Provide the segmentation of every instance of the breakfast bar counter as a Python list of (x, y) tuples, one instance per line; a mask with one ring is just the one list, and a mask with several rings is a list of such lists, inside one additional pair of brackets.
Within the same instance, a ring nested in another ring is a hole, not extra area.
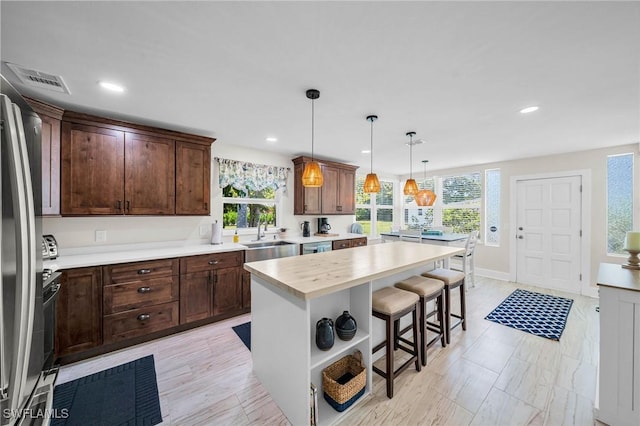
[[(463, 252), (463, 248), (417, 244), (408, 242), (393, 242), (302, 256), (247, 263), (243, 267), (251, 273), (252, 308), (251, 347), (254, 372), (293, 425), (309, 424), (311, 414), (309, 390), (312, 383), (318, 388), (317, 424), (333, 424), (343, 415), (325, 402), (322, 395), (322, 370), (337, 360), (358, 350), (362, 353), (367, 372), (365, 396), (372, 390), (372, 345), (384, 340), (384, 328), (378, 320), (374, 324), (371, 312), (371, 295), (374, 290), (392, 285), (402, 279), (433, 269), (434, 262)], [(316, 322), (323, 318), (335, 319), (346, 310), (357, 320), (358, 330), (352, 340), (342, 341), (336, 336), (334, 346), (325, 352), (317, 348), (315, 342)], [(384, 355), (382, 350), (375, 355)]]

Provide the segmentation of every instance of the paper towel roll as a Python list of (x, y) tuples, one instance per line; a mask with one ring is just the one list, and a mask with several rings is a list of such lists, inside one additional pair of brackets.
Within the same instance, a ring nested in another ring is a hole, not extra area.
[(218, 245), (218, 244), (222, 244), (222, 225), (216, 221), (212, 225), (211, 240), (211, 244)]

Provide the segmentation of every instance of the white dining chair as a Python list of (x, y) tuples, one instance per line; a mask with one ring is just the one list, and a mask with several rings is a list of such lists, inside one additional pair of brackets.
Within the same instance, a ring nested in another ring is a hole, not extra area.
[[(475, 274), (474, 255), (475, 245), (476, 247), (479, 231), (473, 230), (469, 235), (466, 241), (465, 247), (465, 251), (463, 255), (456, 255), (452, 257), (455, 259), (460, 260), (461, 264), (461, 269), (451, 268), (457, 270), (464, 272), (465, 278), (469, 277), (471, 283), (471, 287), (475, 287)], [(467, 290), (469, 287), (467, 285)]]
[(399, 237), (400, 241), (405, 241), (417, 243), (422, 243), (422, 229), (401, 229), (399, 232)]

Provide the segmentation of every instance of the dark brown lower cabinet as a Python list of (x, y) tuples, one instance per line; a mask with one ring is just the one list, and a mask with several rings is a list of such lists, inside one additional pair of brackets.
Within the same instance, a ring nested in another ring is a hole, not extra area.
[(242, 294), (242, 309), (249, 309), (251, 306), (251, 274), (247, 271), (243, 271)]
[(242, 276), (242, 269), (238, 267), (222, 268), (182, 275), (180, 279), (180, 323), (183, 324), (216, 316), (231, 314), (243, 309)]
[(102, 329), (102, 276), (101, 267), (90, 267), (86, 268), (71, 269), (63, 271), (60, 291), (56, 306), (55, 352), (58, 357), (93, 348), (103, 343)]

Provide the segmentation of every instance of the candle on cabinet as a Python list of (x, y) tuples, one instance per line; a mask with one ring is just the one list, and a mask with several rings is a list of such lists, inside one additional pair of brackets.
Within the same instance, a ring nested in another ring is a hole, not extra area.
[(640, 232), (636, 231), (630, 231), (626, 233), (624, 248), (624, 249), (630, 251), (628, 250), (640, 251)]

